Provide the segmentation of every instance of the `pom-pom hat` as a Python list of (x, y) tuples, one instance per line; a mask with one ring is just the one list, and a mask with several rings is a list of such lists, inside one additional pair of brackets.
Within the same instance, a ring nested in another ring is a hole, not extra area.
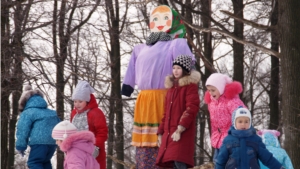
[(73, 101), (75, 100), (79, 100), (89, 102), (90, 100), (90, 94), (91, 94), (95, 91), (90, 85), (87, 81), (82, 81), (80, 79), (72, 95), (72, 99)]
[(191, 70), (192, 60), (191, 56), (185, 55), (179, 55), (173, 62), (173, 66), (176, 65), (180, 66), (182, 69), (189, 73), (190, 73)]
[(224, 74), (218, 73), (214, 73), (210, 75), (206, 82), (205, 86), (209, 86), (207, 85), (213, 86), (217, 88), (221, 96), (224, 93), (225, 87), (227, 84), (232, 83), (232, 79), (228, 76)]
[(54, 127), (52, 131), (52, 135), (53, 139), (58, 140), (63, 140), (65, 139), (72, 134), (76, 133), (77, 132), (77, 128), (70, 122), (66, 120), (64, 121), (63, 121), (59, 123)]
[(235, 122), (238, 117), (248, 117), (249, 119), (249, 124), (250, 122), (249, 128), (250, 128), (252, 124), (251, 121), (251, 114), (249, 110), (248, 109), (241, 106), (237, 108), (232, 115), (232, 125), (236, 130)]

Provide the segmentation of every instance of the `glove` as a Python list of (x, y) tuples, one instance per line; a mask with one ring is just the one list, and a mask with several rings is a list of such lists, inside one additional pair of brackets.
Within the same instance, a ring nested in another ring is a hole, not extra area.
[(19, 154), (20, 154), (23, 158), (25, 154), (25, 150), (17, 150)]
[(173, 140), (174, 141), (179, 141), (180, 139), (181, 134), (185, 129), (183, 126), (179, 125), (177, 126), (177, 130), (173, 133), (171, 137)]
[(94, 152), (93, 153), (93, 157), (96, 158), (99, 154), (99, 147), (95, 146)]
[(161, 144), (162, 135), (159, 134), (158, 137), (158, 141), (157, 142), (159, 148)]

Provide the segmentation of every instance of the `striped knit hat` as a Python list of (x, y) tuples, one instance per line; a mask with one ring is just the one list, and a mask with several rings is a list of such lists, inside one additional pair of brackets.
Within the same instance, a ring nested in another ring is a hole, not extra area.
[(63, 121), (59, 123), (53, 128), (52, 135), (53, 139), (58, 140), (63, 140), (67, 138), (68, 136), (77, 132), (77, 128), (71, 123), (69, 121), (65, 120), (66, 121)]

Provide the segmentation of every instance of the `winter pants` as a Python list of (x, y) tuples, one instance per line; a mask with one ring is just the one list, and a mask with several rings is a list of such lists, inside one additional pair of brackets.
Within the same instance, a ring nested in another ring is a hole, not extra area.
[(214, 154), (213, 157), (213, 163), (216, 164), (217, 157), (219, 152), (219, 149), (215, 148)]
[(174, 169), (187, 169), (187, 165), (186, 164), (182, 162), (174, 161)]
[(31, 150), (30, 151), (29, 157), (27, 163), (29, 169), (52, 169), (51, 160), (52, 157), (55, 151), (57, 146), (55, 145), (44, 145), (41, 144), (37, 145), (30, 145)]

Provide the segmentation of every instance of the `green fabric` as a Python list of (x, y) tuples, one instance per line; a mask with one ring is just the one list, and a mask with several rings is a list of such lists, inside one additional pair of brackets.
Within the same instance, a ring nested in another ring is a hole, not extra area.
[(140, 123), (134, 122), (135, 127), (136, 126), (143, 127), (144, 126), (157, 127), (159, 126), (159, 123)]
[(173, 9), (171, 9), (172, 11), (173, 17), (171, 29), (166, 33), (171, 34), (174, 39), (177, 38), (183, 38), (185, 36), (186, 30), (186, 29), (183, 22), (180, 18), (179, 14)]

